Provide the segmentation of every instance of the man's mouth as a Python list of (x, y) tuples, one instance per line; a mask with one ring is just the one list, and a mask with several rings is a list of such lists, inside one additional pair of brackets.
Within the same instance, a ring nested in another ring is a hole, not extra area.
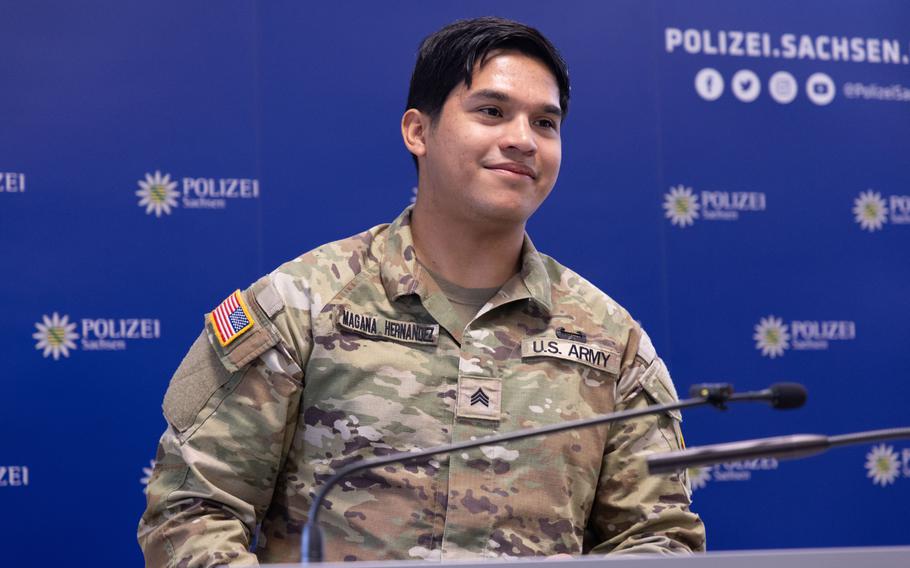
[(524, 176), (532, 179), (536, 179), (537, 175), (536, 171), (532, 168), (523, 164), (512, 162), (506, 162), (502, 163), (492, 164), (485, 166), (488, 169), (494, 170), (518, 176)]

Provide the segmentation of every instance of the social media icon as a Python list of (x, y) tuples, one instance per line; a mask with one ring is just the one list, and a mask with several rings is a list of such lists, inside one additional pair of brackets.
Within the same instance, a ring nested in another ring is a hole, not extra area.
[(753, 102), (759, 95), (761, 91), (761, 84), (757, 75), (749, 69), (744, 69), (736, 72), (731, 80), (731, 86), (733, 94), (741, 101), (746, 103)]
[(723, 78), (719, 72), (712, 68), (703, 68), (695, 75), (695, 87), (698, 94), (704, 99), (708, 101), (713, 101), (719, 98), (722, 94), (724, 90), (724, 82)]
[(781, 104), (788, 104), (794, 100), (798, 93), (798, 86), (794, 76), (785, 71), (780, 71), (773, 74), (770, 78), (768, 84), (768, 89), (771, 96), (775, 101)]
[(823, 73), (815, 73), (808, 78), (806, 82), (806, 93), (809, 99), (814, 103), (821, 106), (827, 105), (834, 99), (836, 92), (834, 83), (830, 76)]

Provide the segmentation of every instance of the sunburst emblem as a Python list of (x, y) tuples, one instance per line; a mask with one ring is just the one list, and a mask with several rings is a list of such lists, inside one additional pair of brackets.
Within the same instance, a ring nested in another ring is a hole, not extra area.
[(867, 477), (871, 478), (874, 484), (885, 486), (894, 483), (899, 473), (899, 463), (898, 456), (893, 447), (883, 444), (873, 447), (871, 451), (867, 454), (865, 466), (867, 470)]
[(177, 198), (180, 194), (176, 191), (177, 181), (171, 181), (169, 174), (161, 175), (160, 171), (156, 171), (153, 175), (146, 172), (145, 179), (138, 182), (140, 189), (135, 192), (140, 199), (138, 205), (146, 208), (146, 214), (154, 213), (156, 217), (161, 217), (162, 213), (170, 214), (172, 208), (177, 207)]
[(753, 338), (756, 342), (756, 349), (760, 350), (763, 356), (774, 358), (783, 355), (785, 350), (789, 348), (789, 342), (790, 338), (788, 328), (783, 322), (781, 318), (769, 316), (761, 319), (759, 323), (755, 326)]
[(882, 229), (887, 220), (887, 216), (888, 212), (886, 204), (880, 193), (869, 190), (860, 194), (854, 201), (854, 206), (852, 210), (854, 214), (855, 220), (863, 230), (867, 230), (871, 232)]
[(43, 315), (42, 321), (35, 324), (37, 330), (32, 337), (37, 340), (36, 349), (43, 350), (43, 357), (52, 356), (54, 360), (58, 360), (60, 356), (68, 357), (70, 350), (77, 349), (74, 341), (80, 337), (75, 331), (76, 323), (70, 323), (67, 315), (61, 316), (55, 312), (50, 316)]
[(694, 224), (694, 220), (699, 217), (699, 212), (700, 206), (691, 188), (680, 185), (669, 188), (670, 192), (665, 194), (663, 206), (665, 210), (665, 217), (669, 218), (672, 224), (682, 228)]
[(705, 488), (708, 481), (712, 480), (710, 467), (695, 467), (688, 469), (690, 480), (692, 491)]
[(151, 479), (156, 464), (155, 460), (150, 460), (150, 466), (142, 468), (143, 477), (139, 480), (143, 487), (143, 492), (146, 493), (148, 492), (148, 485)]

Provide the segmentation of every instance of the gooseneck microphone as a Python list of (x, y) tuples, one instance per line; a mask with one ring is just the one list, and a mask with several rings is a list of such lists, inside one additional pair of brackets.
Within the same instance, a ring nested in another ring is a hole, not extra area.
[(792, 409), (801, 407), (807, 399), (807, 391), (804, 386), (798, 383), (786, 382), (772, 384), (769, 388), (759, 391), (754, 391), (734, 394), (731, 385), (726, 383), (710, 383), (693, 385), (689, 390), (690, 397), (704, 397), (709, 403), (721, 408), (725, 408), (725, 402), (746, 401), (768, 401), (774, 409)]
[(779, 409), (794, 409), (803, 406), (807, 398), (807, 391), (804, 386), (798, 383), (784, 382), (780, 383), (776, 383), (761, 393), (766, 393), (771, 397), (770, 402), (773, 407)]
[[(400, 462), (405, 462), (466, 449), (512, 441), (569, 430), (589, 427), (651, 414), (705, 405), (711, 405), (722, 410), (726, 409), (726, 403), (744, 401), (768, 401), (773, 407), (782, 409), (799, 407), (805, 400), (805, 388), (789, 383), (779, 383), (765, 390), (735, 394), (729, 384), (696, 385), (690, 390), (691, 398), (668, 404), (649, 406), (643, 409), (616, 412), (585, 419), (564, 422), (536, 428), (529, 428), (483, 438), (448, 444), (407, 452), (400, 452), (381, 457), (354, 462), (339, 469), (319, 488), (310, 505), (307, 521), (302, 529), (301, 548), (301, 563), (306, 564), (323, 561), (324, 541), (322, 531), (318, 524), (318, 515), (326, 495), (340, 480), (357, 471)], [(802, 401), (794, 405), (795, 398), (792, 393), (797, 386), (802, 394)]]
[(781, 436), (696, 447), (683, 450), (650, 455), (646, 459), (648, 471), (652, 474), (669, 473), (689, 468), (740, 460), (770, 457), (781, 459), (793, 459), (812, 456), (822, 453), (833, 447), (877, 441), (906, 438), (910, 438), (910, 427), (905, 427), (861, 432), (834, 436), (803, 434)]
[(768, 401), (772, 407), (782, 410), (788, 410), (792, 408), (798, 408), (806, 403), (806, 387), (798, 383), (776, 383), (763, 390), (733, 394), (733, 387), (726, 383), (707, 383), (699, 385), (693, 385), (689, 390), (689, 397), (703, 397), (710, 403), (719, 408), (726, 408), (725, 402), (737, 402), (749, 400), (761, 400)]

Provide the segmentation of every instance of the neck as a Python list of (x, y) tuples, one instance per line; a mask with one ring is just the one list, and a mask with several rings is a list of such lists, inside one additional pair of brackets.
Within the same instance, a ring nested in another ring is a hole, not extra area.
[(493, 227), (477, 222), (468, 222), (445, 215), (439, 215), (427, 210), (419, 200), (411, 212), (411, 230), (417, 256), (424, 265), (450, 282), (466, 288), (491, 288), (501, 286), (519, 270), (525, 229), (524, 222), (518, 225)]

